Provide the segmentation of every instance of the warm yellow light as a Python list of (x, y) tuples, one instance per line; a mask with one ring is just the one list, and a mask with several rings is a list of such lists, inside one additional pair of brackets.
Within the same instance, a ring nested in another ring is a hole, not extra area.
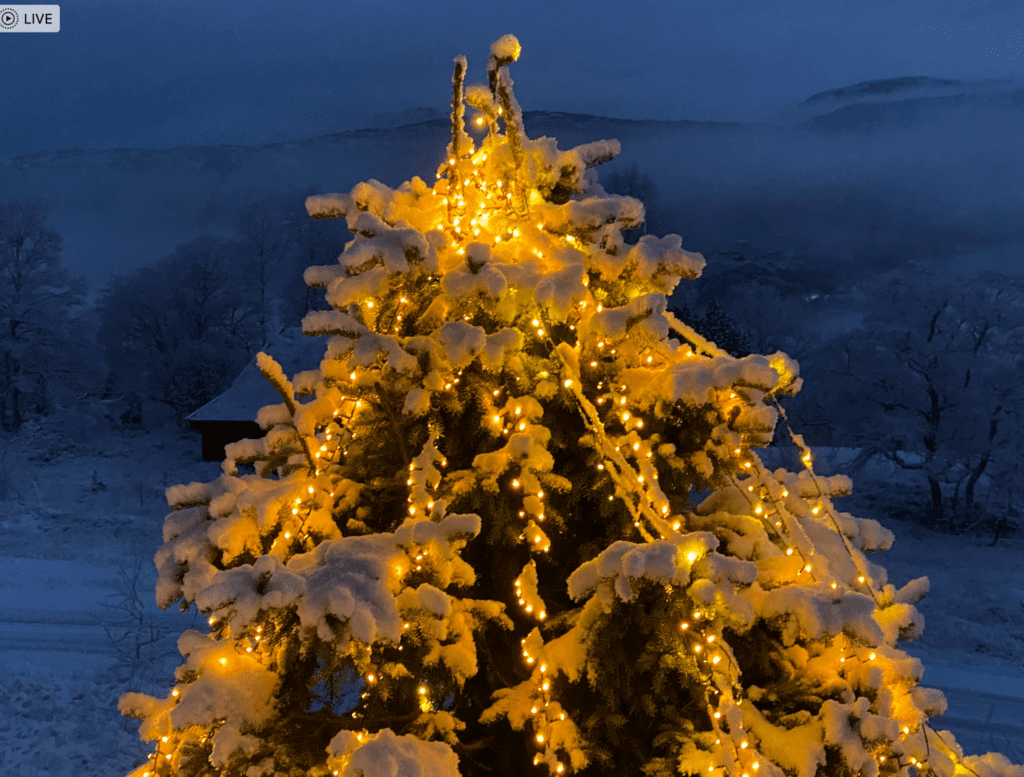
[(421, 685), (418, 689), (418, 693), (421, 695), (425, 695), (427, 692), (427, 690), (426, 686)]
[(223, 666), (227, 664), (227, 658), (223, 657), (222, 656), (219, 660), (220, 664)]
[(571, 387), (573, 383), (572, 379), (566, 379), (563, 383), (564, 388), (569, 388)]
[(699, 554), (695, 551), (689, 551), (686, 555), (688, 562), (692, 564), (698, 557)]

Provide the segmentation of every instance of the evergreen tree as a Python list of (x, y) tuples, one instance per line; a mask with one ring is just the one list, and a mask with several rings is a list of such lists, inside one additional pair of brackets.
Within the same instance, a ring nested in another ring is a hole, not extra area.
[[(221, 478), (170, 488), (157, 592), (161, 604), (195, 605), (209, 617), (209, 633), (186, 632), (178, 642), (184, 660), (166, 697), (127, 694), (121, 709), (142, 719), (141, 736), (156, 743), (153, 755), (133, 776), (643, 774), (724, 777), (843, 775), (1022, 775), (1001, 756), (964, 757), (950, 734), (933, 731), (927, 718), (945, 708), (941, 693), (917, 687), (923, 668), (896, 644), (919, 633), (923, 579), (896, 590), (865, 554), (888, 547), (893, 536), (877, 523), (839, 512), (831, 500), (850, 489), (847, 478), (816, 476), (806, 447), (802, 472), (767, 471), (756, 454), (783, 420), (774, 398), (799, 390), (796, 366), (786, 355), (731, 357), (666, 312), (666, 297), (681, 279), (697, 278), (705, 261), (673, 235), (624, 243), (621, 234), (644, 220), (638, 200), (604, 193), (592, 168), (617, 154), (618, 142), (603, 141), (560, 152), (552, 138), (528, 139), (506, 66), (519, 56), (519, 43), (508, 35), (492, 45), (488, 85), (463, 88), (466, 60), (456, 59), (451, 144), (433, 187), (416, 177), (395, 191), (376, 181), (306, 201), (314, 218), (345, 218), (355, 237), (334, 266), (309, 268), (305, 281), (325, 290), (331, 309), (306, 316), (305, 333), (329, 336), (322, 364), (289, 379), (266, 354), (258, 362), (283, 401), (258, 413), (266, 438), (230, 444)], [(477, 110), (485, 134), (475, 141), (463, 128), (465, 103)]]

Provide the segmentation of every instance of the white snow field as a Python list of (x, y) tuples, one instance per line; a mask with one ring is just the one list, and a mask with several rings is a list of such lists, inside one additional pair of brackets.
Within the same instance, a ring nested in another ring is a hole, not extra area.
[[(152, 555), (158, 546), (165, 507), (161, 492), (169, 485), (216, 477), (220, 465), (199, 461), (199, 437), (167, 430), (159, 433), (93, 433), (93, 437), (76, 436), (74, 445), (51, 432), (43, 446), (39, 437), (11, 442), (0, 461), (0, 635), (0, 775), (10, 777), (119, 777), (144, 761), (149, 749), (137, 737), (137, 721), (122, 719), (115, 708), (119, 695), (129, 689), (165, 694), (176, 662), (176, 636), (194, 622), (190, 614), (163, 613), (154, 605)], [(924, 574), (931, 579), (931, 595), (920, 605), (927, 619), (924, 637), (909, 647), (927, 666), (924, 684), (943, 688), (951, 705), (946, 716), (933, 722), (937, 729), (950, 729), (968, 752), (1001, 751), (1018, 763), (1024, 760), (1024, 537), (1012, 534), (990, 547), (990, 536), (956, 537), (932, 533), (914, 524), (881, 519), (898, 536), (894, 548), (880, 559), (897, 585)], [(887, 504), (901, 499), (902, 486), (890, 486)], [(140, 604), (132, 607), (133, 580)]]

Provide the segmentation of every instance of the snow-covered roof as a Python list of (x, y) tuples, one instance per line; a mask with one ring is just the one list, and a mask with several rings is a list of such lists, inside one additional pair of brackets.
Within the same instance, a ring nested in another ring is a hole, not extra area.
[[(225, 391), (189, 415), (187, 421), (255, 421), (258, 410), (267, 405), (281, 403), (281, 398), (259, 371), (254, 357)], [(299, 326), (282, 330), (280, 334), (272, 338), (262, 350), (270, 355), (281, 365), (285, 375), (290, 378), (300, 371), (318, 368), (325, 352), (325, 338), (304, 336)]]

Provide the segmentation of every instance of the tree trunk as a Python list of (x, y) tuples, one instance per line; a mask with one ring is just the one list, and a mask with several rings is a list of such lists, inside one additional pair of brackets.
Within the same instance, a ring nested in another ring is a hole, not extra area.
[(974, 506), (974, 496), (975, 488), (979, 480), (986, 468), (990, 460), (990, 456), (985, 456), (980, 461), (976, 467), (972, 470), (965, 489), (965, 504), (968, 509)]
[[(992, 448), (998, 429), (1000, 421), (999, 417), (993, 417), (990, 421), (988, 437), (988, 451), (982, 458), (971, 474), (967, 484), (965, 495), (966, 503), (969, 508), (974, 506), (974, 492), (976, 485), (986, 468), (992, 457)], [(994, 415), (999, 413), (1002, 408), (1002, 404), (994, 410)]]
[(933, 475), (929, 474), (928, 479), (931, 496), (931, 523), (932, 527), (937, 529), (942, 526), (944, 512), (942, 499), (941, 484)]

